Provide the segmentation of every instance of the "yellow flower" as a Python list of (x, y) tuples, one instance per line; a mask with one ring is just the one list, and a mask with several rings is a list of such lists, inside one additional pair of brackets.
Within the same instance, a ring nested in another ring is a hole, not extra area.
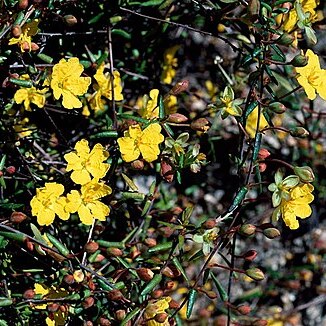
[(97, 179), (93, 179), (92, 181), (86, 184), (81, 186), (81, 191), (73, 190), (67, 195), (68, 203), (65, 209), (71, 213), (77, 212), (82, 223), (86, 225), (91, 225), (94, 219), (97, 219), (101, 221), (105, 221), (110, 212), (110, 208), (106, 205), (99, 201), (99, 199), (112, 193), (111, 188), (103, 183), (98, 181)]
[(221, 112), (222, 119), (224, 119), (230, 115), (235, 116), (241, 116), (242, 114), (242, 110), (240, 106), (238, 106), (244, 102), (240, 99), (235, 99), (234, 92), (231, 86), (226, 86), (223, 92), (223, 95), (217, 100), (217, 104), (216, 106)]
[(298, 74), (297, 78), (298, 82), (304, 89), (307, 95), (310, 100), (315, 100), (317, 93), (326, 101), (326, 89), (324, 81), (326, 77), (326, 70), (320, 68), (319, 58), (312, 50), (308, 49), (306, 55), (308, 58), (308, 64), (303, 67), (296, 67), (296, 71)]
[(164, 101), (165, 114), (168, 115), (172, 114), (177, 112), (177, 97), (174, 95), (169, 95)]
[(32, 199), (30, 203), (32, 210), (32, 215), (37, 217), (37, 222), (41, 225), (48, 225), (52, 224), (56, 215), (58, 215), (60, 219), (65, 220), (69, 219), (69, 213), (65, 211), (65, 207), (67, 200), (65, 197), (61, 196), (64, 191), (64, 186), (60, 184), (54, 183), (46, 183), (44, 187), (36, 189), (36, 195)]
[[(55, 288), (57, 287), (53, 286), (50, 288), (42, 284), (37, 284), (37, 282), (34, 286), (34, 290), (35, 294), (40, 295), (42, 295), (42, 299), (54, 299), (65, 298), (69, 294), (65, 289), (61, 288)], [(68, 312), (67, 311), (63, 312), (59, 309), (57, 311), (50, 314), (49, 315), (46, 319), (46, 324), (49, 326), (64, 326), (66, 320), (68, 316)], [(36, 309), (41, 309), (43, 310), (47, 308), (47, 304), (38, 304), (33, 306)]]
[(299, 229), (299, 223), (297, 217), (302, 219), (306, 218), (310, 216), (312, 212), (311, 208), (309, 205), (314, 199), (312, 192), (315, 188), (310, 184), (304, 183), (300, 183), (289, 191), (290, 199), (283, 198), (280, 205), (276, 208), (273, 214), (273, 219), (274, 221), (278, 220), (281, 215), (286, 225), (291, 229)]
[(13, 128), (18, 135), (19, 138), (23, 138), (28, 136), (31, 135), (34, 130), (36, 130), (36, 126), (32, 124), (30, 126), (29, 123), (29, 118), (26, 117), (20, 121), (17, 122), (13, 127)]
[(68, 164), (66, 169), (68, 172), (73, 170), (71, 175), (71, 179), (77, 184), (85, 184), (91, 181), (91, 174), (95, 179), (100, 179), (104, 177), (108, 170), (110, 165), (102, 162), (108, 158), (109, 154), (104, 148), (101, 144), (96, 144), (91, 151), (88, 145), (88, 141), (86, 139), (82, 139), (76, 143), (74, 152), (67, 153), (64, 157)]
[(150, 124), (150, 125), (142, 131), (140, 125), (133, 125), (129, 127), (129, 131), (125, 131), (124, 136), (118, 139), (118, 144), (122, 155), (122, 159), (127, 162), (135, 161), (141, 153), (145, 161), (150, 162), (156, 160), (160, 152), (158, 145), (164, 141), (164, 137), (161, 133), (161, 127), (158, 123)]
[(143, 118), (147, 119), (151, 119), (158, 118), (159, 116), (159, 108), (158, 104), (159, 90), (157, 89), (152, 89), (149, 94), (149, 98), (147, 95), (144, 96), (142, 101), (139, 101), (141, 105), (139, 112), (139, 113)]
[(54, 65), (50, 85), (53, 90), (54, 97), (58, 100), (62, 95), (62, 104), (65, 108), (69, 109), (78, 108), (82, 107), (82, 103), (77, 97), (85, 94), (91, 82), (91, 77), (80, 77), (84, 69), (80, 63), (78, 58), (73, 57), (66, 61), (65, 59), (61, 59), (58, 64)]
[[(27, 88), (23, 88), (23, 87), (16, 91), (14, 98), (15, 102), (18, 104), (24, 103), (24, 107), (26, 111), (31, 111), (30, 104), (32, 103), (39, 107), (40, 108), (44, 107), (46, 98), (44, 94), (48, 91), (48, 88), (38, 89), (33, 86), (34, 87)], [(30, 77), (26, 74), (25, 74), (20, 77), (20, 79), (25, 80), (30, 80)]]
[(215, 102), (217, 98), (216, 95), (218, 91), (218, 89), (216, 85), (210, 80), (206, 80), (205, 82), (205, 86), (207, 90), (207, 92), (211, 101), (214, 102)]
[[(250, 138), (255, 138), (256, 131), (257, 131), (258, 111), (258, 106), (248, 115), (245, 128)], [(263, 114), (261, 113), (260, 115), (258, 131), (260, 131), (267, 127), (268, 127), (268, 123)]]
[(30, 52), (31, 50), (31, 37), (37, 34), (38, 28), (38, 23), (39, 23), (38, 19), (34, 20), (29, 23), (26, 23), (22, 28), (21, 34), (20, 34), (18, 38), (14, 37), (9, 40), (9, 45), (12, 45), (16, 44), (20, 46), (21, 52), (24, 52), (27, 48), (27, 46)]
[(144, 316), (146, 320), (146, 325), (149, 326), (169, 326), (168, 318), (163, 322), (161, 323), (154, 320), (154, 319), (157, 314), (166, 313), (166, 311), (169, 307), (169, 302), (172, 300), (171, 297), (164, 297), (160, 299), (155, 301), (150, 301), (147, 306), (145, 310)]
[(102, 96), (106, 97), (107, 99), (111, 100), (113, 99), (113, 95), (112, 93), (114, 93), (114, 100), (117, 101), (122, 101), (124, 98), (122, 92), (122, 85), (120, 75), (121, 74), (117, 71), (113, 71), (113, 92), (112, 91), (112, 77), (110, 73), (109, 72), (105, 73), (104, 72), (105, 67), (104, 63), (102, 63), (97, 70), (96, 74), (94, 76), (97, 82), (98, 86), (95, 87), (97, 91), (97, 92), (96, 96), (100, 98)]
[(179, 48), (179, 44), (166, 50), (164, 54), (163, 70), (161, 78), (162, 82), (167, 84), (171, 84), (174, 77), (175, 77), (176, 73), (176, 69), (178, 65), (178, 59), (174, 57), (176, 53)]

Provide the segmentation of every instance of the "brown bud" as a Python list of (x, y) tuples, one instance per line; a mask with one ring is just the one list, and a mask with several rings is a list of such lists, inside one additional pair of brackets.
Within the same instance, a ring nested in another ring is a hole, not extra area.
[(33, 299), (35, 295), (35, 291), (33, 289), (30, 289), (26, 290), (23, 294), (23, 298), (26, 299)]
[(6, 172), (11, 175), (15, 173), (16, 172), (16, 168), (14, 166), (10, 166), (6, 168)]
[(267, 149), (263, 148), (261, 148), (258, 153), (258, 158), (262, 160), (265, 159), (271, 155), (269, 151)]
[(162, 271), (162, 274), (167, 277), (169, 278), (173, 278), (174, 276), (174, 274), (170, 267), (166, 266), (165, 266)]
[(22, 47), (23, 51), (28, 52), (26, 51), (30, 51), (30, 46), (28, 42), (26, 41), (24, 41)]
[(88, 253), (93, 253), (97, 251), (99, 247), (98, 243), (94, 241), (89, 241), (84, 247), (85, 251)]
[(98, 254), (96, 257), (94, 262), (98, 263), (102, 262), (105, 258), (102, 254)]
[(183, 212), (182, 208), (178, 206), (177, 206), (173, 208), (172, 209), (172, 213), (176, 215), (178, 215)]
[(272, 239), (273, 239), (280, 236), (281, 235), (279, 230), (275, 228), (268, 228), (263, 230), (263, 233), (267, 238)]
[(75, 282), (74, 277), (74, 276), (70, 274), (66, 274), (68, 275), (65, 275), (63, 281), (64, 279), (64, 282), (70, 285), (74, 283)]
[(183, 123), (189, 120), (188, 119), (188, 118), (182, 114), (178, 113), (174, 113), (169, 115), (167, 120), (168, 122), (177, 123)]
[(93, 297), (88, 297), (83, 301), (82, 305), (84, 309), (87, 309), (94, 305), (95, 300), (94, 299)]
[(122, 250), (118, 248), (111, 247), (107, 249), (107, 254), (108, 252), (109, 256), (117, 257), (121, 257), (123, 255), (123, 251)]
[(71, 15), (65, 15), (63, 18), (64, 21), (66, 25), (70, 27), (75, 25), (78, 22), (75, 16)]
[(11, 30), (11, 34), (16, 38), (17, 38), (21, 35), (22, 31), (20, 26), (18, 25), (14, 25)]
[(205, 118), (200, 118), (192, 122), (190, 126), (191, 128), (192, 129), (197, 131), (206, 132), (209, 130), (210, 126), (210, 122)]
[(257, 16), (259, 14), (260, 8), (260, 1), (258, 0), (251, 0), (248, 2), (248, 6), (247, 9), (250, 16)]
[(242, 257), (247, 261), (251, 261), (250, 262), (254, 260), (257, 256), (258, 255), (257, 251), (253, 250), (249, 250), (249, 251), (245, 253)]
[(26, 244), (26, 246), (29, 251), (33, 251), (34, 249), (34, 243), (32, 242), (27, 238), (25, 242)]
[(60, 305), (59, 308), (60, 311), (63, 312), (67, 312), (68, 310), (66, 306), (62, 305)]
[(259, 269), (257, 268), (250, 268), (245, 271), (247, 276), (248, 276), (253, 279), (257, 281), (260, 281), (264, 279), (265, 277), (264, 273)]
[(241, 305), (236, 308), (236, 309), (240, 314), (244, 315), (248, 315), (251, 311), (251, 307), (248, 305)]
[(24, 213), (20, 212), (18, 212), (14, 211), (11, 215), (10, 217), (10, 221), (13, 223), (20, 223), (24, 221), (27, 217)]
[(0, 177), (4, 176), (3, 175), (3, 172), (1, 170), (0, 172)]
[(144, 241), (144, 242), (149, 248), (153, 247), (157, 245), (157, 243), (156, 239), (152, 238), (146, 238)]
[(144, 162), (141, 160), (136, 160), (132, 162), (131, 165), (134, 169), (139, 170), (143, 170), (144, 166)]
[(164, 323), (168, 317), (168, 314), (166, 313), (158, 313), (157, 315), (156, 313), (154, 320), (159, 323)]
[(35, 51), (39, 50), (39, 47), (36, 43), (32, 42), (31, 43), (31, 51)]
[(120, 309), (116, 311), (115, 314), (118, 321), (122, 321), (125, 317), (126, 315), (126, 311), (121, 309)]
[(122, 293), (118, 290), (115, 289), (108, 292), (108, 299), (112, 301), (120, 301), (124, 299), (124, 297)]
[(23, 10), (27, 8), (28, 6), (28, 0), (19, 0), (18, 3), (18, 8)]
[(152, 298), (157, 299), (161, 298), (163, 296), (164, 292), (162, 289), (157, 289), (153, 291), (152, 290), (151, 296)]
[(186, 90), (189, 86), (189, 81), (187, 80), (183, 80), (179, 82), (172, 88), (172, 90), (170, 91), (172, 95), (177, 95), (182, 92)]
[(258, 167), (260, 172), (261, 172), (261, 173), (265, 171), (267, 167), (266, 163), (259, 163)]
[(176, 302), (173, 298), (169, 303), (169, 308), (172, 309), (178, 309), (180, 305), (178, 304), (180, 303)]
[(86, 321), (86, 323), (85, 321), (83, 325), (88, 326), (93, 326), (93, 322), (91, 321)]
[(51, 312), (55, 312), (58, 311), (59, 307), (59, 304), (57, 303), (50, 303), (49, 305), (48, 303), (47, 310)]
[(215, 227), (216, 225), (216, 219), (212, 218), (213, 219), (208, 219), (203, 225), (204, 228), (207, 229), (211, 229)]
[(154, 274), (150, 269), (146, 268), (140, 268), (136, 270), (137, 274), (141, 280), (145, 281), (146, 282), (150, 281), (153, 278)]
[(169, 280), (169, 282), (168, 280), (165, 284), (165, 288), (166, 290), (170, 290), (174, 288), (176, 284), (174, 281)]
[(315, 180), (314, 172), (313, 171), (309, 166), (305, 166), (301, 167), (295, 166), (294, 169), (294, 173), (299, 177), (301, 182), (307, 183), (312, 182)]
[(174, 174), (172, 166), (167, 162), (166, 161), (162, 161), (161, 164), (161, 176), (168, 182), (172, 182), (174, 177)]
[(133, 260), (140, 256), (141, 254), (141, 253), (137, 246), (133, 246), (131, 249), (131, 251), (129, 255), (129, 257)]
[(163, 234), (163, 236), (168, 238), (169, 237), (173, 234), (174, 230), (170, 227), (168, 226), (164, 226), (166, 227), (162, 227), (159, 229)]
[[(111, 326), (111, 324), (110, 320), (104, 317), (100, 317), (99, 322), (100, 326)], [(118, 317), (116, 318), (120, 321), (124, 319), (124, 316), (122, 319), (118, 319)], [(124, 311), (122, 310), (117, 310), (120, 311)], [(117, 315), (117, 312), (116, 313)]]
[(253, 235), (256, 231), (256, 227), (254, 225), (250, 224), (244, 224), (240, 227), (239, 232), (239, 233), (246, 236), (249, 236)]

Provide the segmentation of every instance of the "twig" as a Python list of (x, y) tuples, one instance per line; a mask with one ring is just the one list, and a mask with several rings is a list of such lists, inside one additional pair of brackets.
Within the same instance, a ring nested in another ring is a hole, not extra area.
[[(89, 243), (92, 237), (93, 232), (95, 224), (95, 219), (93, 219), (93, 222), (90, 228), (88, 236), (87, 243)], [(86, 259), (87, 253), (85, 249), (84, 251), (82, 261), (81, 265), (82, 263), (84, 266)]]

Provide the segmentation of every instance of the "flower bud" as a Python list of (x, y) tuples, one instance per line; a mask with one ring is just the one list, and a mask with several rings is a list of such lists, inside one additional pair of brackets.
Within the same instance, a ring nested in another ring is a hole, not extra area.
[(107, 253), (111, 256), (116, 257), (121, 257), (123, 255), (123, 251), (122, 250), (118, 248), (111, 247), (107, 249)]
[(296, 56), (291, 60), (290, 64), (291, 64), (295, 67), (303, 67), (307, 65), (308, 63), (308, 58), (305, 56), (301, 54), (300, 54)]
[(257, 268), (250, 268), (251, 269), (247, 269), (245, 272), (247, 276), (257, 281), (260, 281), (264, 279), (265, 277), (264, 273), (261, 270)]
[(18, 3), (18, 8), (23, 10), (27, 8), (28, 6), (28, 0), (19, 0)]
[(65, 15), (63, 18), (65, 24), (70, 27), (75, 25), (78, 22), (75, 16), (71, 15)]
[(144, 241), (144, 242), (149, 248), (153, 247), (157, 245), (157, 243), (156, 239), (152, 238), (146, 238)]
[(258, 255), (257, 251), (253, 250), (250, 250), (248, 251), (242, 256), (245, 260), (250, 262), (254, 260), (257, 256)]
[(286, 111), (286, 107), (280, 102), (272, 102), (274, 103), (270, 103), (268, 107), (270, 110), (277, 114), (281, 114), (285, 112)]
[(39, 50), (39, 47), (36, 43), (32, 42), (31, 43), (31, 51), (35, 51)]
[(296, 38), (292, 35), (287, 33), (283, 33), (275, 42), (278, 44), (283, 45), (289, 45), (293, 43), (295, 39)]
[(168, 314), (164, 312), (165, 313), (160, 313), (156, 314), (154, 320), (159, 323), (164, 323), (168, 317)]
[(132, 162), (131, 165), (135, 170), (143, 170), (144, 166), (144, 162), (141, 160), (136, 160)]
[(251, 224), (244, 224), (240, 227), (239, 232), (239, 233), (245, 236), (249, 236), (253, 235), (256, 231), (256, 226), (255, 226)]
[(94, 262), (97, 263), (98, 263), (102, 262), (105, 258), (102, 254), (98, 254), (96, 257)]
[(122, 293), (118, 290), (112, 290), (108, 292), (108, 299), (112, 301), (120, 301), (124, 299), (124, 297)]
[(20, 223), (24, 221), (27, 217), (24, 213), (20, 212), (18, 212), (14, 211), (11, 215), (10, 217), (10, 221), (13, 223)]
[(174, 274), (170, 267), (166, 266), (167, 267), (164, 267), (161, 273), (165, 276), (169, 278), (173, 278), (174, 276)]
[(263, 148), (262, 147), (259, 151), (258, 156), (259, 159), (261, 160), (265, 159), (271, 155), (269, 151), (267, 149)]
[(191, 128), (192, 129), (197, 131), (206, 132), (209, 130), (210, 126), (210, 125), (209, 121), (205, 118), (200, 118), (192, 122), (190, 126)]
[(176, 302), (173, 298), (169, 303), (169, 308), (172, 309), (178, 309), (180, 306), (178, 302)]
[(22, 31), (20, 26), (18, 25), (14, 25), (11, 30), (11, 34), (16, 38), (17, 38), (21, 35)]
[(252, 323), (253, 326), (266, 326), (268, 325), (268, 321), (266, 320), (260, 319), (262, 320), (257, 320)]
[(301, 127), (296, 127), (289, 130), (291, 136), (296, 137), (302, 138), (306, 138), (309, 134), (309, 133), (305, 128)]
[(273, 239), (280, 236), (281, 235), (279, 230), (275, 228), (267, 228), (263, 230), (263, 233), (267, 238), (272, 239)]
[(185, 115), (178, 113), (174, 113), (169, 115), (167, 120), (168, 122), (177, 123), (183, 123), (187, 121), (188, 121), (188, 119)]
[(295, 168), (294, 166), (294, 173), (300, 178), (301, 182), (307, 183), (312, 182), (316, 179), (315, 178), (313, 171), (309, 166), (305, 166), (301, 167), (296, 166)]
[(6, 172), (11, 175), (15, 173), (16, 172), (16, 168), (14, 166), (10, 166), (6, 168)]
[(29, 43), (26, 41), (24, 41), (22, 45), (22, 50), (26, 52), (31, 50)]
[(64, 279), (64, 282), (70, 285), (74, 283), (75, 281), (74, 276), (70, 274), (66, 274), (68, 275), (65, 275), (63, 281)]
[(57, 303), (50, 303), (49, 305), (48, 303), (47, 310), (50, 312), (54, 312), (58, 311), (59, 307), (59, 304)]
[(87, 309), (93, 306), (95, 301), (93, 297), (87, 297), (82, 303), (83, 308), (86, 309)]
[(267, 167), (266, 163), (259, 163), (258, 167), (260, 172), (261, 172), (261, 173), (265, 171)]
[(152, 290), (151, 296), (152, 298), (157, 299), (161, 298), (163, 296), (164, 292), (162, 289), (157, 289), (153, 291)]
[[(122, 321), (125, 317), (126, 315), (126, 311), (122, 309), (120, 309), (116, 311), (115, 314), (118, 321)], [(101, 323), (100, 325), (102, 325)], [(103, 325), (105, 325), (104, 323)]]
[(23, 294), (23, 298), (26, 299), (33, 299), (35, 295), (35, 291), (33, 289), (30, 289), (26, 290)]
[[(111, 324), (110, 320), (104, 317), (100, 317), (99, 321), (99, 325), (102, 326), (111, 326)], [(124, 310), (119, 310), (117, 311), (116, 312), (116, 316), (117, 320), (121, 321), (125, 318), (126, 312), (125, 314)], [(124, 315), (120, 315), (122, 314), (119, 312), (124, 312)]]
[(166, 161), (161, 161), (161, 175), (163, 178), (165, 180), (170, 183), (171, 182), (173, 181), (174, 175), (173, 169), (171, 165)]
[(215, 227), (216, 225), (216, 219), (212, 218), (213, 219), (208, 219), (203, 225), (204, 228), (207, 229), (211, 229)]
[(251, 307), (248, 305), (244, 305), (246, 304), (242, 305), (241, 305), (236, 308), (236, 309), (240, 314), (244, 315), (248, 315), (251, 311)]
[(146, 282), (150, 281), (153, 278), (154, 274), (150, 269), (146, 268), (140, 268), (136, 270), (136, 272), (140, 279)]
[(119, 22), (124, 18), (121, 16), (114, 16), (112, 17), (111, 17), (109, 21), (110, 21), (111, 24), (114, 24)]
[(176, 283), (175, 282), (170, 280), (171, 281), (168, 281), (166, 282), (164, 288), (165, 286), (165, 290), (171, 290), (175, 287)]
[(87, 253), (92, 253), (96, 252), (99, 248), (99, 246), (97, 242), (93, 241), (89, 241), (84, 247), (84, 248)]
[(183, 80), (179, 82), (172, 88), (173, 89), (169, 92), (173, 95), (177, 95), (182, 92), (186, 90), (187, 89), (189, 85), (189, 81), (187, 80)]

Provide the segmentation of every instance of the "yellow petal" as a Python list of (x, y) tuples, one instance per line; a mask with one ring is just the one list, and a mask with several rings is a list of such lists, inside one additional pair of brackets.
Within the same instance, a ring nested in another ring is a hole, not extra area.
[(62, 93), (63, 99), (62, 104), (65, 108), (69, 109), (78, 108), (82, 107), (82, 104), (80, 100), (73, 94), (69, 91), (65, 89), (62, 89)]
[(86, 206), (82, 205), (81, 205), (78, 210), (78, 214), (80, 219), (83, 224), (88, 225), (92, 225), (94, 219), (93, 216), (90, 211)]
[(122, 159), (126, 162), (130, 162), (135, 160), (139, 157), (140, 153), (140, 149), (135, 146), (135, 142), (133, 138), (129, 137), (122, 137), (117, 140), (122, 157)]
[(89, 173), (86, 169), (82, 169), (80, 170), (76, 170), (72, 172), (71, 177), (72, 181), (73, 181), (77, 184), (83, 185), (89, 182), (90, 182), (91, 178)]

